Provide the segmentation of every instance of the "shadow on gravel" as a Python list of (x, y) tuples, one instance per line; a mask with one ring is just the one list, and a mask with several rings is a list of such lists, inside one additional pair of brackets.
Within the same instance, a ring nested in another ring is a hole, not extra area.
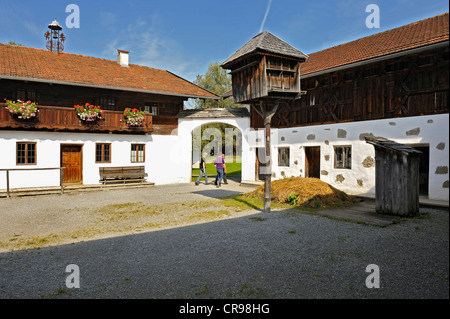
[(203, 190), (193, 191), (190, 193), (202, 195), (203, 196), (213, 198), (219, 198), (230, 197), (236, 195), (242, 194), (242, 192), (229, 190), (223, 188), (216, 188), (215, 186), (211, 186), (212, 188), (207, 190)]
[[(10, 252), (0, 254), (0, 298), (199, 298), (402, 298), (448, 298), (448, 214), (438, 214), (434, 216), (438, 229), (427, 230), (430, 219), (383, 228), (367, 226), (304, 214), (291, 214), (288, 210), (269, 213), (261, 213), (188, 226), (25, 251)], [(367, 264), (378, 264), (382, 275), (382, 289), (368, 289), (365, 285)], [(65, 269), (70, 264), (78, 265), (80, 272), (80, 288), (66, 288), (66, 281), (72, 274)]]

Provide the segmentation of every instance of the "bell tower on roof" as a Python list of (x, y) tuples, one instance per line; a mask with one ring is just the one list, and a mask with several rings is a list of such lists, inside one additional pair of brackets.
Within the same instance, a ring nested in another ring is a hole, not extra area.
[(63, 43), (65, 42), (65, 38), (64, 34), (60, 32), (62, 28), (59, 24), (56, 19), (52, 22), (52, 23), (48, 25), (48, 29), (44, 36), (47, 39), (46, 48), (52, 52), (60, 53), (64, 50), (64, 46)]

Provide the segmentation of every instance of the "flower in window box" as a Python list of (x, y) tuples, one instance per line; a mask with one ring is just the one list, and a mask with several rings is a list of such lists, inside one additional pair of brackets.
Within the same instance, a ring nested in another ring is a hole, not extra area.
[(145, 112), (139, 110), (135, 108), (131, 109), (132, 108), (125, 108), (124, 112), (123, 113), (123, 117), (126, 122), (128, 126), (136, 127), (140, 127), (144, 125), (145, 123)]
[(97, 120), (100, 120), (104, 118), (104, 112), (100, 107), (100, 106), (91, 105), (88, 103), (84, 104), (86, 105), (75, 105), (74, 107), (80, 120), (88, 122), (93, 122)]
[(17, 102), (8, 100), (5, 99), (7, 104), (6, 109), (13, 115), (17, 118), (20, 119), (27, 120), (36, 118), (37, 114), (39, 111), (37, 105), (37, 103), (29, 101), (24, 102), (26, 101), (17, 100)]

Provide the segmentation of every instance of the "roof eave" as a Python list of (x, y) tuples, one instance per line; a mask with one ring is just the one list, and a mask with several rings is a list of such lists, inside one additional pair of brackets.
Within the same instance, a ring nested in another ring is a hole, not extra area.
[(297, 57), (289, 55), (284, 55), (280, 53), (272, 52), (265, 50), (258, 49), (247, 53), (227, 62), (228, 59), (219, 66), (225, 69), (230, 69), (230, 66), (237, 63), (242, 60), (256, 54), (267, 55), (277, 56), (283, 58), (301, 61), (302, 62), (306, 61), (309, 56), (305, 54), (304, 53), (304, 57)]
[(418, 47), (402, 51), (376, 57), (364, 60), (354, 62), (334, 67), (313, 72), (301, 75), (302, 79), (339, 71), (377, 62), (407, 55), (435, 49), (447, 46), (449, 45), (449, 40), (445, 40), (445, 41), (428, 45)]
[[(20, 77), (0, 75), (0, 79), (27, 81), (52, 84), (66, 85), (82, 87), (86, 87), (102, 89), (116, 90), (132, 92), (163, 95), (182, 97), (187, 98), (192, 98), (209, 99), (218, 100), (221, 98), (216, 95), (215, 97), (200, 95), (191, 94), (175, 93), (161, 91), (157, 91), (138, 89), (118, 87), (101, 86), (97, 85), (80, 83), (50, 80), (33, 78)], [(208, 91), (206, 92), (214, 94)]]

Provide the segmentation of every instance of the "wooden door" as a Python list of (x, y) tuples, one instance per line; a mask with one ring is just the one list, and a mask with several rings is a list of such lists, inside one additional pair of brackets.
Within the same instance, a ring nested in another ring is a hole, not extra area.
[(82, 175), (82, 145), (61, 145), (61, 167), (65, 167), (64, 172), (63, 184), (74, 184), (83, 182)]
[(316, 146), (318, 147), (305, 147), (305, 177), (315, 178), (319, 178), (320, 180), (320, 146)]
[(419, 162), (419, 195), (428, 196), (429, 180), (429, 161), (430, 153), (429, 146), (411, 146), (413, 147), (417, 150), (421, 152), (422, 152)]

